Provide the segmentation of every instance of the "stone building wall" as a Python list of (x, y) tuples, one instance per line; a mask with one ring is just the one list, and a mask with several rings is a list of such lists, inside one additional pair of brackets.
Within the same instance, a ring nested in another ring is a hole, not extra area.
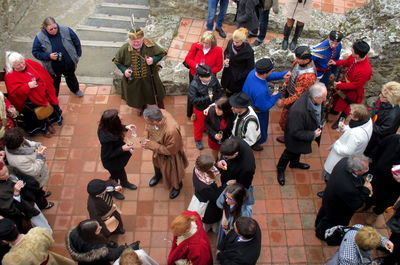
[(33, 5), (36, 0), (1, 0), (0, 11), (0, 41), (5, 40), (8, 36), (9, 32), (13, 30), (14, 28), (22, 18), (31, 5)]

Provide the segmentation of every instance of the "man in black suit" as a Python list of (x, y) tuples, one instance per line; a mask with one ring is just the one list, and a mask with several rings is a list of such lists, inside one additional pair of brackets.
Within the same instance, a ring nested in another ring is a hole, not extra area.
[(328, 181), (323, 197), (321, 207), (317, 215), (315, 223), (316, 232), (316, 236), (322, 240), (324, 240), (325, 230), (338, 225), (348, 226), (349, 223), (354, 213), (361, 208), (372, 193), (372, 187), (370, 183), (363, 180), (361, 176), (368, 171), (369, 158), (363, 155), (356, 156), (343, 158), (336, 164)]
[(292, 106), (289, 111), (284, 137), (285, 137), (285, 149), (281, 156), (277, 165), (277, 180), (280, 185), (285, 185), (285, 174), (284, 174), (287, 164), (291, 168), (309, 169), (311, 167), (308, 164), (300, 162), (300, 155), (311, 153), (312, 151), (311, 145), (313, 140), (318, 140), (321, 134), (321, 129), (323, 125), (322, 120), (322, 109), (321, 104), (326, 100), (327, 92), (325, 85), (322, 83), (318, 82), (311, 86), (308, 92), (304, 92), (296, 102)]
[(260, 228), (258, 224), (253, 218), (243, 216), (238, 218), (234, 224), (234, 230), (230, 231), (222, 242), (219, 249), (217, 251), (217, 258), (221, 265), (255, 265), (260, 255), (261, 247), (261, 232)]

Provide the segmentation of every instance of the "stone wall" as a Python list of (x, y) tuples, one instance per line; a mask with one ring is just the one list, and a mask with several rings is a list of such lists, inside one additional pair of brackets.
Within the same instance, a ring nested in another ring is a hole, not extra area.
[(36, 2), (36, 0), (3, 0), (0, 7), (0, 18), (1, 16), (0, 25), (0, 41), (5, 40), (9, 35), (9, 31), (10, 33), (23, 17), (30, 6)]

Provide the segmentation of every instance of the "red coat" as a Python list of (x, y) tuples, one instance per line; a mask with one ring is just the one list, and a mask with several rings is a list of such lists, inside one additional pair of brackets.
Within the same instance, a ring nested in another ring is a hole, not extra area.
[[(19, 112), (24, 109), (26, 99), (28, 98), (35, 104), (41, 106), (45, 106), (49, 103), (53, 105), (58, 105), (59, 103), (53, 84), (53, 80), (49, 74), (42, 65), (34, 61), (25, 58), (26, 65), (26, 69), (21, 72), (13, 71), (5, 75), (5, 82), (8, 93), (7, 97)], [(37, 81), (38, 87), (30, 89), (28, 84), (34, 77)]]
[[(361, 103), (364, 98), (364, 86), (368, 80), (370, 80), (372, 73), (372, 69), (368, 57), (361, 61), (354, 64), (354, 58), (351, 54), (346, 60), (340, 60), (336, 61), (336, 65), (346, 67), (346, 73), (340, 84), (335, 87), (338, 89), (343, 90), (348, 99), (355, 103)], [(336, 98), (334, 105), (334, 110), (340, 112), (344, 111), (347, 116), (350, 112), (349, 104), (340, 98)]]
[(223, 65), (223, 51), (221, 47), (217, 46), (210, 49), (208, 53), (205, 56), (203, 52), (203, 47), (201, 43), (193, 43), (185, 59), (185, 61), (190, 68), (190, 73), (193, 77), (196, 73), (196, 64), (200, 64), (203, 63), (212, 67), (212, 74), (216, 74), (222, 69)]
[(191, 261), (193, 265), (212, 265), (213, 261), (210, 243), (207, 235), (205, 231), (200, 217), (196, 212), (188, 211), (181, 214), (189, 216), (195, 216), (196, 218), (197, 232), (189, 238), (185, 240), (178, 245), (176, 244), (177, 238), (175, 235), (174, 237), (172, 245), (168, 258), (168, 265), (175, 265), (175, 261), (181, 259), (187, 259)]

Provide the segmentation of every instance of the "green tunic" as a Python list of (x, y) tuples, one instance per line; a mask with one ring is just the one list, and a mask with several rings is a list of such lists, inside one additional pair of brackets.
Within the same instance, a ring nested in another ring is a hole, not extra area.
[[(141, 108), (147, 104), (156, 104), (154, 90), (155, 88), (158, 102), (165, 97), (165, 89), (160, 79), (158, 72), (157, 62), (161, 60), (166, 54), (164, 50), (156, 44), (150, 40), (145, 38), (143, 44), (139, 53), (131, 47), (129, 43), (124, 44), (118, 51), (113, 60), (113, 61), (121, 71), (123, 74), (127, 68), (131, 68), (133, 72), (130, 80), (123, 75), (122, 82), (122, 97), (130, 107)], [(145, 60), (146, 56), (153, 58), (153, 64), (149, 66)]]

